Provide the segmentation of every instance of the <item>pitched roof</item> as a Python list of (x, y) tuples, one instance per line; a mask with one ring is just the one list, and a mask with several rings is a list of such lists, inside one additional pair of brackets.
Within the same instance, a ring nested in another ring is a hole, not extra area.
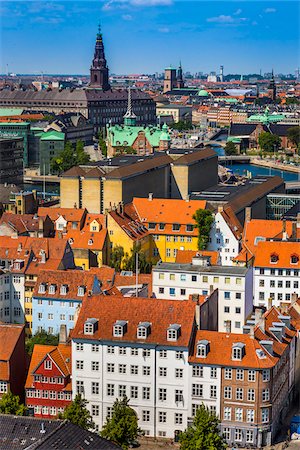
[(113, 170), (104, 176), (108, 179), (120, 179), (127, 178), (150, 171), (152, 169), (162, 167), (169, 165), (173, 161), (169, 155), (160, 155), (162, 156), (157, 156), (153, 158), (144, 159), (143, 161), (132, 164), (126, 165)]
[(59, 208), (39, 207), (38, 210), (38, 216), (44, 217), (44, 216), (48, 215), (52, 221), (56, 221), (60, 216), (63, 216), (67, 222), (71, 222), (76, 221), (80, 222), (85, 214), (86, 214), (86, 210), (84, 209), (72, 208)]
[(71, 374), (71, 345), (67, 344), (59, 344), (58, 346), (46, 345), (35, 344), (34, 346), (26, 381), (25, 388), (32, 388), (34, 383), (34, 375), (39, 367), (41, 363), (48, 354), (51, 358), (55, 363), (65, 377)]
[[(92, 301), (87, 300), (83, 302), (76, 325), (72, 333), (72, 339), (81, 339), (106, 340), (120, 342), (140, 342), (151, 344), (185, 347), (189, 345), (190, 340), (194, 323), (195, 303), (188, 300), (184, 300), (179, 302), (175, 300), (165, 300), (131, 297), (125, 298), (121, 296), (107, 296), (100, 295), (93, 297)], [(178, 340), (172, 342), (167, 340), (167, 330), (170, 324), (181, 324), (181, 332)], [(127, 330), (123, 337), (113, 337), (113, 326), (117, 320), (127, 321)], [(142, 322), (151, 322), (151, 331), (146, 339), (141, 339), (137, 338), (137, 327)], [(93, 335), (88, 335), (84, 334), (84, 323), (89, 318), (96, 318), (98, 321), (98, 328)]]
[(23, 234), (28, 232), (39, 231), (39, 219), (36, 215), (26, 214), (15, 214), (4, 212), (0, 220), (0, 225), (6, 224), (13, 230), (20, 234)]
[(208, 147), (198, 151), (188, 152), (187, 152), (182, 156), (175, 160), (173, 162), (174, 165), (188, 165), (196, 163), (199, 161), (216, 157), (217, 159), (217, 154), (212, 148)]
[(107, 234), (107, 229), (102, 228), (99, 232), (90, 231), (76, 230), (69, 229), (63, 238), (67, 238), (70, 244), (71, 248), (75, 249), (85, 249), (98, 250), (102, 250), (104, 246)]
[(243, 228), (232, 208), (231, 206), (226, 206), (221, 212), (221, 214), (225, 221), (228, 225), (234, 236), (238, 239), (240, 239), (242, 234)]
[(216, 251), (205, 251), (185, 250), (178, 250), (176, 256), (175, 264), (176, 263), (187, 264), (192, 262), (193, 257), (195, 257), (198, 253), (202, 256), (207, 256), (211, 258), (210, 261), (211, 265), (217, 265), (219, 260), (219, 253)]
[(9, 363), (10, 359), (21, 336), (24, 331), (24, 325), (18, 324), (12, 324), (0, 323), (0, 343), (1, 341), (0, 350), (0, 380), (4, 381), (5, 380), (9, 381)]
[[(300, 241), (296, 242), (290, 241), (261, 241), (257, 243), (257, 247), (254, 266), (257, 267), (281, 268), (296, 269), (300, 270)], [(275, 263), (271, 263), (271, 255), (278, 255), (278, 261)], [(298, 257), (298, 263), (291, 263), (291, 257), (294, 255)]]
[(109, 214), (114, 220), (122, 229), (126, 233), (128, 237), (134, 241), (142, 238), (148, 235), (148, 230), (142, 222), (140, 221), (135, 209), (131, 203), (124, 206), (123, 211), (116, 209), (109, 212)]
[(175, 223), (182, 224), (195, 224), (193, 216), (197, 209), (206, 209), (206, 200), (192, 200), (188, 201), (179, 199), (168, 199), (154, 198), (150, 200), (146, 198), (140, 198), (134, 197), (132, 203), (140, 220), (143, 222), (166, 223), (171, 224)]

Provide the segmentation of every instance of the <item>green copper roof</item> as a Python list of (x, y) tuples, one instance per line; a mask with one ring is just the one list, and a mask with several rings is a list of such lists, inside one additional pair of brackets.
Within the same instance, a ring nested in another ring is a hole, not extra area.
[(111, 143), (112, 146), (132, 146), (138, 136), (138, 133), (142, 131), (145, 132), (145, 135), (151, 146), (158, 147), (160, 140), (170, 140), (170, 137), (167, 131), (163, 130), (159, 127), (150, 126), (146, 127), (139, 126), (115, 125), (107, 128), (108, 135), (108, 139)]
[(213, 100), (218, 101), (225, 101), (227, 103), (238, 103), (238, 100), (235, 98), (234, 98), (218, 97)]
[(0, 108), (0, 116), (10, 116), (21, 115), (23, 111), (23, 109), (5, 108)]
[(53, 131), (55, 130), (43, 133), (40, 139), (43, 140), (64, 140), (65, 138), (65, 137), (64, 133), (55, 131)]
[(266, 107), (264, 114), (255, 114), (250, 116), (247, 120), (249, 122), (269, 123), (278, 122), (284, 119), (286, 117), (282, 114), (271, 114), (269, 113), (269, 109), (270, 108)]
[(31, 124), (28, 122), (0, 122), (0, 126), (2, 127), (3, 126), (7, 126), (7, 127), (11, 126), (20, 127), (24, 127), (24, 128), (29, 126)]
[(205, 97), (209, 96), (209, 94), (206, 90), (202, 89), (198, 91), (197, 95), (200, 96), (207, 96)]
[(227, 139), (227, 142), (240, 143), (241, 143), (241, 138), (238, 138), (229, 136)]

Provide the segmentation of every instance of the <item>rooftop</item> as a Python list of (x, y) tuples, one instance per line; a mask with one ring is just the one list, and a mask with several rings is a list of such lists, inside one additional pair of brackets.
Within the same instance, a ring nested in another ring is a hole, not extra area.
[(205, 266), (197, 265), (189, 263), (170, 263), (160, 262), (155, 266), (153, 267), (153, 271), (178, 272), (204, 273), (210, 273), (215, 275), (242, 276), (246, 275), (248, 268), (237, 266), (221, 266), (217, 265)]

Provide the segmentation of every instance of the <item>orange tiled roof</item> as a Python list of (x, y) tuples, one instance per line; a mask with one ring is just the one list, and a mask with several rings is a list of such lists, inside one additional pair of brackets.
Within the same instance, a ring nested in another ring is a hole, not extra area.
[[(300, 242), (284, 241), (267, 241), (263, 242), (261, 241), (257, 243), (257, 247), (254, 266), (257, 267), (283, 268), (296, 269), (300, 269)], [(278, 260), (275, 264), (271, 262), (271, 255), (274, 254), (278, 256)], [(291, 261), (292, 254), (298, 257), (298, 263), (292, 263)]]
[(175, 223), (184, 224), (195, 224), (193, 216), (197, 209), (206, 209), (206, 201), (202, 200), (192, 200), (188, 201), (179, 199), (157, 199), (155, 198), (151, 200), (143, 198), (137, 198), (135, 197), (132, 203), (140, 220), (144, 223), (148, 223), (150, 222), (171, 224)]
[[(135, 342), (152, 343), (171, 346), (179, 346), (188, 347), (194, 323), (195, 303), (187, 300), (180, 301), (172, 300), (147, 299), (132, 297), (124, 298), (121, 296), (94, 296), (92, 301), (84, 301), (80, 310), (79, 316), (72, 334), (73, 339), (80, 338), (98, 340), (111, 340), (119, 342)], [(167, 330), (170, 324), (181, 324), (181, 333), (177, 341), (173, 342), (167, 340)], [(89, 318), (96, 318), (98, 321), (98, 328), (94, 335), (84, 335), (84, 323)], [(113, 324), (119, 320), (127, 321), (127, 330), (123, 337), (113, 337)], [(142, 322), (151, 322), (151, 331), (149, 335), (146, 339), (137, 339), (137, 327)]]
[(194, 257), (198, 254), (204, 256), (210, 256), (211, 258), (210, 263), (211, 261), (211, 265), (218, 265), (219, 257), (219, 253), (216, 251), (204, 251), (184, 250), (178, 250), (177, 253), (175, 262), (178, 263), (184, 264), (191, 263), (193, 257)]
[(52, 221), (56, 221), (60, 216), (63, 216), (67, 222), (80, 222), (87, 210), (83, 209), (73, 208), (55, 208), (43, 207), (39, 207), (38, 210), (38, 216), (42, 217), (48, 215)]
[(123, 211), (118, 210), (120, 209), (113, 210), (109, 212), (110, 216), (114, 219), (116, 223), (120, 226), (130, 239), (134, 240), (138, 240), (148, 235), (148, 231), (144, 224), (141, 222), (135, 209), (131, 203), (126, 205), (125, 204)]
[(25, 233), (31, 231), (39, 231), (39, 218), (33, 215), (29, 214), (15, 214), (4, 212), (0, 220), (0, 225), (6, 224), (15, 231), (20, 234)]
[(102, 250), (104, 246), (107, 235), (107, 229), (103, 229), (98, 232), (94, 232), (79, 230), (75, 230), (69, 229), (63, 238), (67, 238), (71, 247), (74, 248), (81, 249)]
[(9, 361), (17, 343), (24, 329), (24, 325), (18, 324), (12, 324), (0, 323), (0, 361), (2, 362)]
[(237, 239), (240, 239), (243, 230), (242, 226), (233, 210), (230, 206), (226, 206), (221, 213), (222, 216), (230, 228), (232, 232)]
[(55, 363), (60, 369), (64, 376), (67, 376), (71, 374), (71, 345), (65, 344), (60, 344), (56, 347), (57, 346), (35, 344), (33, 350), (27, 377), (25, 385), (25, 388), (32, 388), (34, 380), (33, 375), (47, 355), (49, 354)]
[(9, 362), (7, 361), (0, 361), (0, 381), (9, 381), (10, 377), (9, 376)]
[[(125, 275), (121, 275), (121, 273), (116, 273), (114, 284), (117, 287), (132, 286), (136, 285), (136, 276), (135, 274), (131, 276)], [(143, 285), (148, 285), (148, 296), (149, 298), (152, 294), (152, 275), (150, 274), (138, 274), (138, 284)]]
[(89, 273), (95, 274), (99, 281), (100, 281), (101, 289), (103, 291), (105, 291), (109, 289), (114, 285), (115, 277), (115, 269), (104, 265), (100, 267), (94, 267), (89, 269)]
[(101, 214), (94, 214), (88, 213), (85, 218), (85, 221), (83, 229), (85, 229), (89, 230), (90, 228), (90, 224), (95, 220), (102, 226), (104, 226), (105, 219), (105, 215)]

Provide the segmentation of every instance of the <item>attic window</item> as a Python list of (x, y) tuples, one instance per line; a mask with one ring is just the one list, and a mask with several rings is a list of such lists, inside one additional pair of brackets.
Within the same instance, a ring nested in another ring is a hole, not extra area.
[(168, 329), (167, 332), (167, 340), (170, 341), (177, 341), (177, 340), (180, 335), (181, 325), (177, 324), (171, 324)]
[(84, 296), (85, 291), (85, 287), (83, 286), (78, 286), (78, 288), (77, 295), (80, 296)]
[(49, 294), (55, 294), (56, 286), (55, 284), (51, 284), (49, 287)]
[(149, 229), (155, 229), (156, 225), (156, 223), (150, 222), (149, 221), (148, 228)]
[(124, 336), (125, 333), (127, 329), (127, 322), (122, 320), (117, 320), (119, 321), (116, 321), (113, 327), (113, 336), (116, 337), (120, 337)]
[(197, 346), (197, 357), (204, 358), (206, 358), (208, 354), (209, 350), (209, 342), (206, 340), (200, 340), (202, 341), (198, 341)]
[(65, 295), (67, 294), (68, 286), (64, 284), (62, 285), (61, 285), (60, 289), (60, 293), (61, 295)]
[(299, 256), (295, 254), (291, 256), (291, 264), (298, 264), (299, 260)]
[(235, 343), (237, 344), (233, 344), (232, 351), (232, 360), (242, 360), (243, 357), (245, 353), (245, 344), (241, 343)]
[(69, 240), (69, 244), (73, 244), (74, 243), (74, 239), (73, 238), (69, 238), (68, 242)]
[(42, 293), (42, 294), (46, 293), (46, 285), (45, 283), (41, 283), (39, 286), (38, 293)]
[(277, 254), (273, 253), (272, 255), (271, 253), (270, 262), (273, 263), (277, 263), (279, 258)]
[(93, 239), (89, 239), (88, 241), (88, 245), (92, 245), (93, 243)]
[(84, 325), (84, 334), (89, 335), (91, 335), (95, 333), (95, 332), (98, 328), (98, 320), (94, 318), (90, 318), (88, 319), (87, 319)]
[(148, 322), (140, 322), (137, 328), (137, 338), (146, 339), (149, 335), (151, 331), (151, 324)]
[(186, 231), (188, 232), (192, 232), (194, 228), (195, 227), (191, 224), (187, 224), (186, 227)]

